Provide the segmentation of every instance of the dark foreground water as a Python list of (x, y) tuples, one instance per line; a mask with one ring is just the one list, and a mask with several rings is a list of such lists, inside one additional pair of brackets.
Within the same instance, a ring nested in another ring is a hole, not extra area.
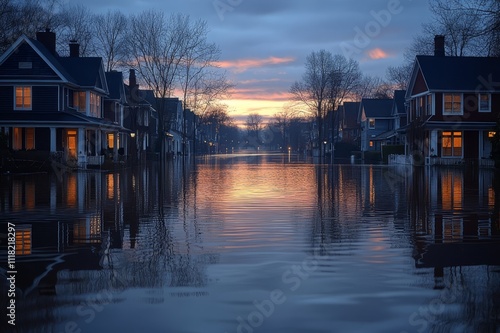
[[(254, 156), (207, 157), (188, 164), (175, 160), (162, 170), (155, 165), (114, 173), (64, 173), (25, 175), (4, 175), (0, 177), (1, 289), (2, 311), (15, 300), (15, 328), (19, 332), (153, 332), (245, 332), (500, 332), (500, 186), (493, 170), (412, 168), (380, 166), (323, 165), (302, 162), (293, 156)], [(15, 281), (16, 297), (9, 296), (10, 283), (7, 262), (8, 221), (16, 226)], [(7, 315), (2, 312), (1, 331), (13, 331)]]

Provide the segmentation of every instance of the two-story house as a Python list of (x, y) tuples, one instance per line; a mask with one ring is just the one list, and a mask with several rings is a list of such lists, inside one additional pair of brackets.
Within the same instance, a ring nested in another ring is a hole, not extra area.
[(22, 35), (0, 58), (0, 130), (7, 139), (8, 145), (15, 158), (31, 159), (35, 157), (55, 160), (71, 166), (85, 168), (90, 164), (102, 164), (101, 152), (108, 146), (105, 133), (111, 132), (116, 133), (128, 132), (119, 124), (106, 121), (103, 114), (103, 100), (110, 94), (101, 57), (79, 57), (79, 46), (75, 43), (70, 44), (70, 57), (60, 57), (56, 51), (56, 36), (52, 31), (37, 32), (37, 40)]
[[(125, 87), (122, 72), (113, 71), (105, 73), (109, 91), (109, 95), (104, 100), (104, 119), (109, 122), (124, 129), (124, 117), (127, 103)], [(131, 139), (131, 135), (128, 133), (110, 129), (105, 135), (108, 147), (113, 156), (113, 160), (117, 161), (121, 155), (121, 158), (127, 157)]]
[(167, 140), (166, 152), (171, 155), (182, 155), (185, 149), (184, 144), (185, 140), (184, 135), (184, 125), (183, 102), (178, 98), (172, 98), (157, 99), (157, 105), (161, 105), (163, 115), (163, 119), (165, 123), (165, 128)]
[(360, 144), (359, 143), (359, 135), (358, 114), (360, 107), (360, 102), (345, 102), (338, 108), (339, 126), (339, 137), (340, 141), (356, 145)]
[(140, 89), (139, 85), (137, 82), (136, 74), (134, 69), (130, 69), (129, 74), (129, 84), (125, 86), (127, 97), (127, 104), (124, 119), (125, 127), (131, 129), (132, 133), (130, 134), (131, 140), (130, 142), (129, 153), (134, 160), (143, 161), (146, 159), (148, 153), (153, 153), (155, 150), (155, 142), (158, 137), (158, 116), (154, 105), (156, 101), (153, 91)]
[(382, 145), (387, 143), (388, 138), (383, 135), (392, 129), (393, 123), (392, 111), (393, 109), (393, 99), (373, 99), (363, 98), (360, 104), (358, 116), (358, 122), (360, 125), (360, 135), (361, 151), (381, 151)]
[(470, 162), (476, 164), (490, 164), (491, 144), (489, 138), (494, 135), (493, 130), (500, 111), (500, 58), (490, 57), (458, 57), (444, 56), (444, 36), (435, 36), (435, 56), (417, 56), (414, 63), (412, 75), (406, 94), (406, 100), (409, 105), (407, 141), (409, 145), (409, 150), (413, 155), (415, 160), (429, 164), (461, 164)]

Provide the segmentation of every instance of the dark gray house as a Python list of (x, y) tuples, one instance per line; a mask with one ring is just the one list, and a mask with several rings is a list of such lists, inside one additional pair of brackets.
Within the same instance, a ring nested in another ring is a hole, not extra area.
[(373, 99), (363, 98), (360, 104), (358, 116), (358, 121), (360, 125), (360, 135), (361, 151), (381, 151), (382, 145), (386, 144), (390, 138), (387, 138), (386, 133), (393, 129), (393, 119), (392, 115), (394, 99)]

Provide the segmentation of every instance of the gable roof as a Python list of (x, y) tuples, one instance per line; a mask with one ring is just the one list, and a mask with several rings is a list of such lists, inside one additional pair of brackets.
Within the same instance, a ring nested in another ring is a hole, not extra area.
[(360, 106), (360, 110), (364, 112), (367, 118), (390, 118), (391, 116), (394, 99), (373, 99), (363, 98)]
[(25, 43), (29, 45), (38, 55), (57, 75), (63, 82), (69, 83), (74, 81), (74, 80), (65, 68), (61, 65), (53, 54), (49, 52), (43, 44), (38, 41), (34, 39), (29, 38), (25, 35), (21, 35), (0, 57), (0, 66), (7, 60)]
[(119, 101), (126, 104), (126, 98), (122, 72), (117, 72), (113, 71), (111, 72), (107, 72), (105, 73), (109, 91), (108, 99), (115, 100)]
[(108, 89), (106, 79), (103, 71), (102, 58), (98, 57), (58, 57), (58, 60), (74, 79), (76, 84), (82, 87), (99, 89), (107, 93)]
[(396, 90), (394, 93), (394, 97), (393, 110), (392, 114), (395, 115), (399, 114), (401, 115), (405, 115), (406, 113), (405, 104), (405, 100), (406, 90)]
[(406, 97), (410, 97), (412, 91), (419, 72), (422, 74), (429, 91), (434, 91), (477, 92), (496, 92), (500, 91), (500, 58), (496, 57), (455, 57), (447, 56), (443, 57), (429, 56), (424, 56), (418, 55), (415, 61), (412, 75)]
[(358, 125), (358, 114), (360, 106), (360, 102), (344, 102), (343, 106), (344, 110), (343, 118), (344, 120), (344, 125), (348, 128), (356, 128)]
[(109, 93), (102, 63), (102, 58), (98, 57), (60, 57), (51, 53), (40, 41), (29, 38), (25, 35), (22, 35), (13, 43), (9, 49), (0, 56), (0, 66), (8, 59), (26, 42), (50, 68), (55, 72), (62, 82), (79, 86), (83, 88), (90, 88), (98, 90), (105, 94)]

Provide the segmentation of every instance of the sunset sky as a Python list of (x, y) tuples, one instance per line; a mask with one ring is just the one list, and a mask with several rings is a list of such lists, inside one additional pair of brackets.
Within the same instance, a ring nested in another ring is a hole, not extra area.
[(229, 78), (236, 84), (231, 100), (226, 102), (229, 106), (231, 116), (241, 121), (251, 112), (257, 112), (264, 116), (270, 116), (281, 110), (290, 97), (288, 91), (293, 82), (300, 79), (304, 69), (305, 57), (313, 51), (324, 49), (336, 54), (343, 54), (359, 61), (363, 74), (384, 77), (387, 66), (402, 64), (403, 52), (416, 34), (420, 33), (422, 22), (428, 21), (430, 14), (427, 1), (423, 0), (274, 0), (187, 0), (183, 1), (135, 0), (86, 0), (85, 5), (95, 12), (103, 12), (118, 9), (127, 14), (149, 9), (159, 9), (169, 13), (181, 12), (190, 15), (193, 19), (204, 18), (210, 28), (209, 39), (219, 45), (222, 53), (219, 65), (227, 70)]

